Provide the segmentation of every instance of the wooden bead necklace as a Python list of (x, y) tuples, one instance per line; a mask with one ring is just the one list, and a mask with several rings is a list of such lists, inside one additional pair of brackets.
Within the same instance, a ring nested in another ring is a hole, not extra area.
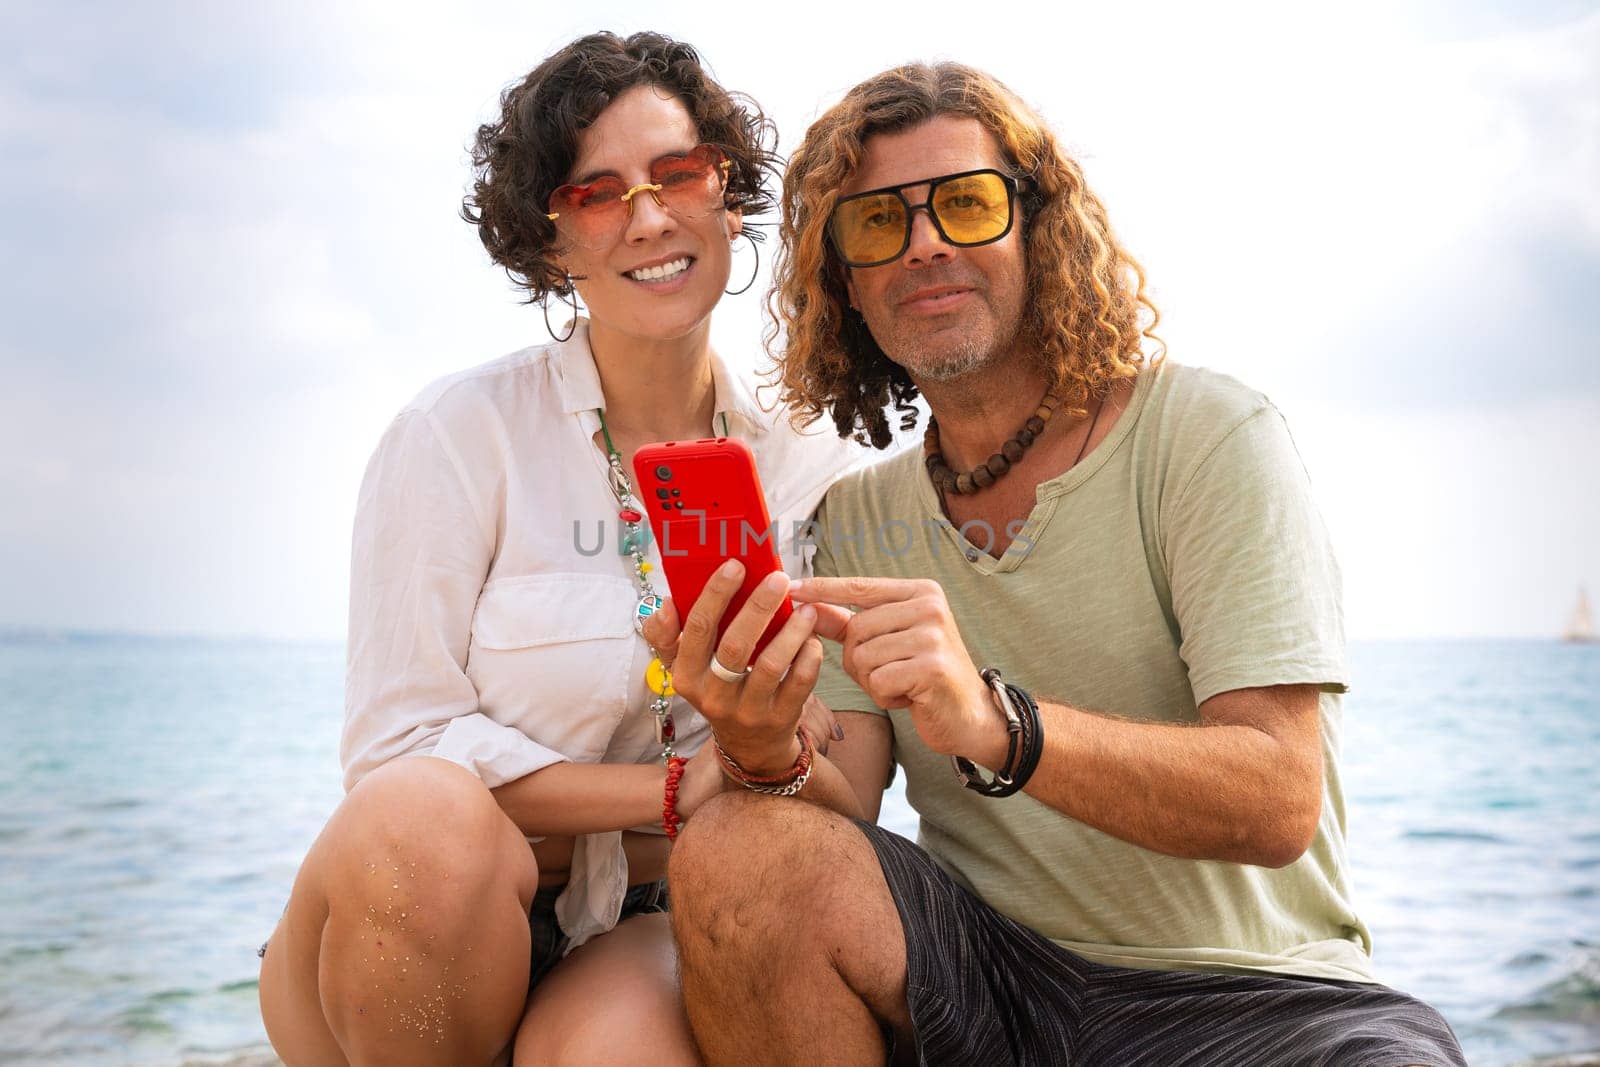
[(1045, 393), (1036, 410), (1012, 438), (1008, 440), (984, 463), (967, 472), (959, 474), (952, 470), (940, 451), (937, 420), (930, 416), (923, 444), (925, 465), (934, 484), (941, 492), (967, 496), (992, 485), (1010, 469), (1043, 432), (1061, 400), (1061, 395), (1052, 388)]

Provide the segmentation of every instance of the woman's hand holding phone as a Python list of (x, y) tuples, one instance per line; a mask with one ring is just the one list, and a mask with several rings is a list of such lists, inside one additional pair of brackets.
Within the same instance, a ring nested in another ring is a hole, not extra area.
[[(745, 568), (732, 559), (717, 570), (680, 626), (676, 606), (669, 600), (645, 622), (645, 637), (671, 667), (674, 689), (706, 717), (724, 750), (753, 774), (778, 774), (793, 765), (800, 752), (795, 730), (801, 722), (822, 662), (821, 642), (813, 637), (817, 611), (809, 605), (796, 611), (753, 661), (748, 657), (789, 591), (789, 578), (780, 571), (767, 576), (717, 640), (718, 623), (742, 582)], [(814, 699), (807, 728), (821, 752), (834, 731), (831, 715)], [(725, 670), (744, 676), (732, 683), (717, 676), (711, 668), (713, 656)]]

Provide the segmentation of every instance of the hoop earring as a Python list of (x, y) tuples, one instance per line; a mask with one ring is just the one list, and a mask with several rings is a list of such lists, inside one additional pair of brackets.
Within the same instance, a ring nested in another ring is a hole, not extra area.
[(759, 272), (759, 249), (750, 233), (742, 229), (740, 235), (748, 240), (754, 256), (755, 261), (750, 278), (743, 287), (737, 290), (724, 290), (726, 295), (740, 295), (749, 290), (754, 283)]
[[(558, 343), (563, 343), (571, 338), (575, 332), (579, 310), (576, 294), (574, 288), (572, 301), (573, 311), (573, 317), (569, 324), (569, 329), (564, 336), (557, 337), (550, 323), (549, 316), (550, 293), (542, 303), (544, 321), (549, 335)], [(557, 302), (564, 305), (566, 300), (558, 294), (554, 294)], [(571, 289), (571, 278), (569, 274), (566, 280), (567, 286)]]

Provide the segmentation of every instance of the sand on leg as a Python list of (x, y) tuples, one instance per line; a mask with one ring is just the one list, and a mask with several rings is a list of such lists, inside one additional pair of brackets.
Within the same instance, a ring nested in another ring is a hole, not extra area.
[(406, 757), (374, 771), (347, 796), (312, 847), (296, 879), (286, 914), (271, 938), (261, 967), (260, 1000), (269, 1039), (289, 1067), (328, 1064), (489, 1064), (512, 1039), (526, 1000), (530, 945), (527, 914), (537, 887), (538, 869), (525, 839), (480, 780), (455, 764), (430, 757)]

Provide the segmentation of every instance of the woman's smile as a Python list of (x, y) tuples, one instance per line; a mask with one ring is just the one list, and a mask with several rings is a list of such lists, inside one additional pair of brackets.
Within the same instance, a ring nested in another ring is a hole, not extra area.
[(675, 291), (682, 286), (674, 283), (685, 283), (696, 258), (685, 254), (678, 254), (664, 261), (646, 265), (623, 272), (625, 276), (651, 292), (666, 292)]

